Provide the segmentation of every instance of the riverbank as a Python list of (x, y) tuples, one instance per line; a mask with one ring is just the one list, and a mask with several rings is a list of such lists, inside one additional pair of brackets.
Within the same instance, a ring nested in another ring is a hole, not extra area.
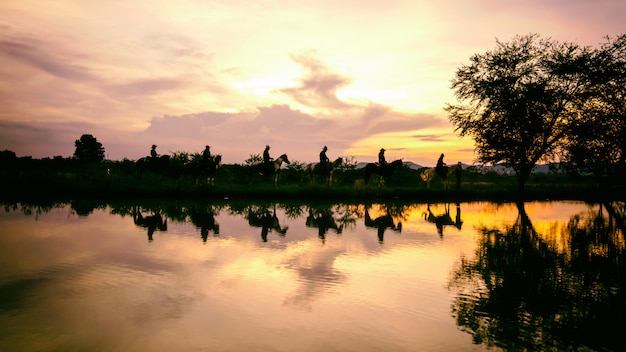
[(465, 171), (458, 190), (455, 182), (446, 183), (438, 178), (429, 185), (423, 182), (418, 171), (404, 168), (395, 173), (391, 179), (381, 186), (377, 175), (365, 185), (363, 170), (358, 169), (335, 172), (332, 187), (318, 180), (313, 183), (306, 172), (288, 169), (281, 170), (276, 187), (272, 178), (253, 177), (240, 167), (226, 166), (220, 168), (213, 185), (206, 184), (206, 179), (196, 180), (186, 175), (162, 175), (150, 173), (139, 175), (131, 168), (125, 169), (116, 164), (118, 168), (111, 168), (100, 165), (62, 168), (44, 165), (0, 170), (0, 198), (12, 200), (33, 199), (71, 200), (76, 199), (153, 199), (176, 200), (195, 199), (213, 201), (234, 200), (307, 201), (326, 200), (335, 202), (384, 201), (400, 200), (411, 202), (462, 202), (483, 200), (496, 202), (544, 200), (577, 200), (593, 202), (612, 200), (624, 200), (626, 193), (626, 185), (622, 182), (616, 185), (599, 185), (594, 178), (559, 174), (532, 174), (526, 183), (524, 191), (517, 191), (517, 178), (513, 175)]
[(624, 200), (624, 190), (618, 188), (602, 189), (581, 185), (570, 184), (558, 186), (554, 185), (528, 185), (524, 192), (492, 184), (473, 185), (467, 184), (458, 189), (428, 189), (416, 187), (394, 186), (342, 186), (304, 185), (288, 185), (276, 187), (272, 185), (185, 185), (164, 187), (156, 185), (115, 186), (110, 184), (101, 183), (96, 185), (88, 185), (75, 183), (62, 185), (33, 184), (25, 186), (3, 184), (0, 188), (1, 198), (6, 200), (39, 199), (69, 200), (78, 199), (146, 199), (228, 201), (248, 200), (301, 201), (327, 200), (337, 202), (380, 201), (443, 202), (492, 201), (499, 202), (545, 200), (576, 200), (593, 202), (617, 200)]

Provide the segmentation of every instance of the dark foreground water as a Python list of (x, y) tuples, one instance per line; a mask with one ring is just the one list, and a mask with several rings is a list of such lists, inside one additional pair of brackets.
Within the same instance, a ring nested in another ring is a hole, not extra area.
[(198, 202), (107, 203), (81, 202), (55, 204), (3, 204), (0, 221), (0, 351), (429, 351), (506, 350), (624, 350), (626, 329), (624, 203), (596, 204), (568, 202), (425, 204), (213, 204)]

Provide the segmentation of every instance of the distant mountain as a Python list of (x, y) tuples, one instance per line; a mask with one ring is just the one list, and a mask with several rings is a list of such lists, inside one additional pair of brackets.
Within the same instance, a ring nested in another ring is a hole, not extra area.
[[(565, 168), (563, 164), (559, 163), (551, 163), (547, 164), (538, 164), (533, 168), (532, 173), (539, 174), (543, 173), (544, 174), (554, 173), (558, 174), (561, 173), (565, 173)], [(492, 166), (476, 166), (476, 170), (479, 172), (484, 173), (493, 171), (499, 174), (503, 174), (510, 175), (515, 174), (514, 170), (510, 167), (506, 167), (500, 164)]]
[[(491, 172), (495, 172), (499, 174), (508, 175), (512, 175), (515, 173), (513, 169), (499, 164), (493, 166), (489, 165), (483, 166), (479, 166), (462, 163), (461, 165), (463, 170), (471, 167), (477, 172), (484, 173)], [(536, 165), (532, 172), (533, 173), (564, 173), (563, 165), (556, 163), (550, 164), (542, 164)], [(418, 170), (427, 167), (432, 167), (430, 166), (423, 166), (415, 163), (411, 161), (405, 161), (404, 166), (414, 170)], [(355, 169), (360, 169), (365, 167), (369, 162), (358, 162)]]
[(407, 162), (404, 162), (405, 167), (407, 167), (411, 169), (416, 170), (423, 168), (425, 166), (422, 166), (418, 164), (416, 164), (410, 161), (405, 161)]

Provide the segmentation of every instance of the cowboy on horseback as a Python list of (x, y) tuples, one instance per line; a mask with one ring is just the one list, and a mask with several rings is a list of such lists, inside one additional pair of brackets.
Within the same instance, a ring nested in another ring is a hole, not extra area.
[(209, 145), (206, 145), (202, 155), (203, 159), (203, 160), (206, 164), (211, 158), (210, 147)]
[(385, 169), (387, 164), (384, 154), (385, 150), (384, 148), (381, 148), (378, 155), (379, 165), (381, 171)]
[(444, 156), (443, 152), (439, 158), (436, 165), (435, 170), (438, 176), (446, 180), (448, 172), (448, 168), (444, 162), (443, 160)]
[(150, 154), (150, 158), (151, 156), (152, 160), (154, 160), (158, 158), (158, 155), (156, 151), (157, 145), (155, 145), (153, 144), (151, 148)]
[(320, 164), (319, 164), (321, 169), (324, 170), (330, 169), (330, 161), (328, 157), (326, 155), (326, 151), (328, 150), (327, 146), (324, 146), (323, 149), (319, 154)]
[[(273, 158), (271, 158), (269, 153), (270, 147), (271, 146), (267, 145), (266, 146), (263, 153), (263, 170), (272, 170), (273, 166), (272, 164), (273, 162)], [(270, 174), (271, 174), (271, 172), (267, 173)]]

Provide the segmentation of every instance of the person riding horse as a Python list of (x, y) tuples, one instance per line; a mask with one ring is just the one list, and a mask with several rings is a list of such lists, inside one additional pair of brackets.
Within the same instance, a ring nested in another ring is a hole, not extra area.
[(381, 171), (385, 170), (387, 164), (385, 158), (384, 154), (385, 150), (384, 148), (381, 148), (378, 155), (379, 166)]
[(327, 146), (324, 146), (322, 151), (320, 152), (319, 157), (320, 161), (319, 166), (320, 164), (320, 169), (324, 171), (329, 170), (331, 167), (329, 158), (326, 155), (326, 151), (328, 150)]
[(157, 147), (158, 146), (153, 144), (151, 147), (150, 154), (150, 156), (147, 161), (153, 168), (156, 164), (157, 165), (158, 158), (159, 156), (156, 150)]
[(203, 159), (203, 160), (205, 163), (205, 164), (209, 162), (211, 158), (210, 147), (209, 145), (206, 145), (202, 155)]
[(442, 178), (446, 180), (448, 172), (448, 168), (444, 162), (443, 160), (444, 156), (443, 152), (439, 158), (436, 165), (435, 169), (436, 173)]
[(273, 164), (273, 158), (271, 158), (269, 153), (270, 147), (271, 146), (267, 145), (266, 146), (263, 153), (263, 170), (271, 170), (273, 167), (272, 162)]

